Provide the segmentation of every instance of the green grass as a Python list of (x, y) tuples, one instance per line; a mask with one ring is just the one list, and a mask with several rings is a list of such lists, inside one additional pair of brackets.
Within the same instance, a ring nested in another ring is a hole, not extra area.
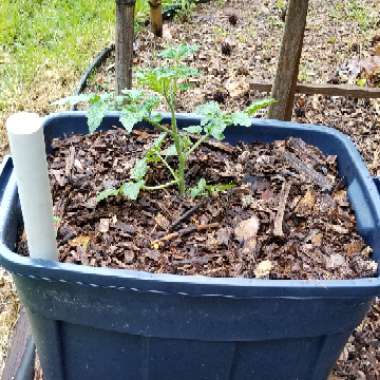
[[(114, 28), (114, 0), (0, 0), (0, 110), (6, 111), (13, 104), (12, 110), (25, 101), (29, 101), (28, 97), (33, 96), (33, 90), (39, 87), (41, 81), (47, 81), (53, 77), (60, 77), (62, 88), (71, 77), (79, 74), (88, 64), (92, 57), (103, 47), (111, 41)], [(54, 96), (56, 84), (52, 84), (51, 90)]]
[[(67, 94), (72, 89), (82, 72), (97, 52), (109, 43), (114, 40), (115, 6), (115, 0), (0, 0), (0, 128), (5, 116), (11, 112), (26, 108), (44, 112), (48, 102)], [(136, 21), (140, 22), (146, 19), (149, 14), (148, 0), (136, 0)], [(166, 7), (179, 1), (173, 0), (164, 0), (162, 4)], [(141, 31), (141, 25), (136, 29)]]
[(286, 1), (284, 0), (276, 0), (275, 3), (275, 7), (280, 10), (284, 9), (286, 6)]
[(375, 19), (371, 13), (369, 7), (362, 3), (358, 0), (351, 0), (348, 4), (347, 11), (347, 15), (350, 20), (357, 22), (361, 30), (364, 32), (373, 27), (374, 23), (375, 23)]
[(376, 21), (375, 12), (371, 7), (367, 5), (365, 1), (361, 0), (349, 0), (345, 2), (338, 2), (337, 4), (333, 5), (329, 12), (329, 16), (337, 21), (351, 21), (357, 24), (361, 32), (364, 33), (370, 29), (373, 28)]
[[(43, 114), (55, 110), (48, 105), (55, 100), (71, 94), (77, 83), (81, 74), (98, 52), (107, 45), (114, 40), (115, 18), (115, 0), (0, 0), (0, 159), (7, 144), (4, 131), (4, 122), (8, 115), (21, 110), (34, 111)], [(143, 22), (149, 15), (149, 7), (148, 0), (137, 0), (135, 10), (137, 26), (136, 31), (142, 31)], [(164, 9), (174, 4), (182, 4), (177, 0), (162, 0)]]

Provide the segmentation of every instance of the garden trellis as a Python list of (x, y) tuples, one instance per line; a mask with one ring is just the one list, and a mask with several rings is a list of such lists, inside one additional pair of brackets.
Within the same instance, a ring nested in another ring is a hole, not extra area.
[(289, 0), (287, 10), (284, 33), (282, 43), (274, 84), (270, 83), (254, 82), (250, 83), (252, 88), (258, 90), (271, 92), (272, 97), (279, 101), (272, 105), (269, 111), (269, 117), (275, 119), (291, 121), (295, 95), (296, 93), (311, 94), (321, 94), (331, 96), (347, 96), (367, 98), (380, 98), (380, 89), (376, 88), (365, 88), (357, 86), (326, 84), (297, 84), (298, 75), (308, 8), (308, 0)]
[[(347, 96), (369, 98), (380, 98), (380, 88), (365, 88), (357, 86), (328, 84), (297, 84), (298, 74), (309, 2), (308, 0), (289, 0), (281, 49), (274, 83), (262, 82), (250, 82), (251, 88), (259, 91), (270, 92), (272, 97), (277, 99), (277, 103), (272, 105), (269, 111), (269, 118), (284, 120), (291, 120), (292, 112), (296, 93), (311, 94), (321, 94), (331, 96)], [(133, 34), (134, 12), (135, 0), (116, 0), (117, 5), (116, 48), (117, 93), (126, 88), (131, 88), (132, 78)], [(151, 30), (157, 36), (162, 37), (162, 21), (161, 0), (150, 0)]]

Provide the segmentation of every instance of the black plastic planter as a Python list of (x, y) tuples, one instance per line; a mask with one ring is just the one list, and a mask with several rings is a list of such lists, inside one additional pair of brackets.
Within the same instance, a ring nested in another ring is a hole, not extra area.
[[(22, 220), (11, 159), (6, 159), (0, 178), (0, 263), (13, 273), (20, 296), (28, 312), (46, 380), (94, 380), (98, 379), (165, 380), (253, 380), (319, 380), (326, 379), (349, 335), (365, 315), (374, 296), (380, 294), (380, 278), (337, 281), (286, 281), (210, 278), (195, 276), (188, 277), (121, 270), (96, 268), (33, 260), (13, 253)], [(295, 136), (317, 146), (327, 153), (338, 155), (339, 170), (347, 185), (350, 199), (356, 214), (359, 232), (373, 248), (375, 260), (380, 261), (380, 198), (374, 182), (350, 140), (339, 132), (323, 127), (279, 122), (268, 120), (253, 120), (254, 128), (235, 127), (228, 130), (226, 139), (233, 144), (239, 141), (269, 141)], [(87, 132), (85, 114), (76, 112), (53, 115), (45, 120), (45, 134), (48, 147), (52, 138)], [(200, 121), (193, 115), (177, 115), (180, 126), (192, 125)], [(116, 113), (104, 119), (103, 128), (118, 125)]]

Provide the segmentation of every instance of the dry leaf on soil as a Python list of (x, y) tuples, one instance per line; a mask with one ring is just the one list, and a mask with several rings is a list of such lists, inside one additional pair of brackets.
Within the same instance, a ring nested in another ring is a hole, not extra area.
[(90, 236), (84, 235), (80, 235), (75, 238), (69, 241), (70, 246), (75, 247), (82, 247), (83, 250), (86, 251), (88, 246), (90, 242)]
[(234, 232), (236, 239), (242, 243), (243, 243), (243, 251), (248, 252), (252, 250), (256, 247), (256, 239), (260, 224), (259, 220), (255, 214), (250, 218), (242, 221), (235, 227)]
[(316, 202), (316, 196), (315, 192), (311, 190), (307, 190), (307, 191), (304, 196), (300, 201), (297, 206), (296, 211), (299, 212), (305, 211), (308, 210), (312, 210)]
[(345, 259), (342, 255), (338, 254), (332, 254), (331, 256), (326, 258), (326, 267), (331, 269), (340, 267), (341, 266), (345, 264)]
[(106, 218), (101, 218), (99, 222), (99, 224), (98, 228), (99, 232), (103, 233), (107, 233), (109, 231), (110, 223), (110, 219)]
[(254, 273), (256, 278), (267, 278), (269, 275), (273, 267), (272, 262), (269, 260), (264, 260), (257, 265), (254, 271)]
[(250, 87), (248, 81), (244, 78), (240, 79), (236, 78), (230, 78), (232, 79), (228, 79), (225, 83), (225, 87), (229, 93), (229, 94), (232, 98), (236, 98), (241, 97), (248, 93), (250, 89)]
[(166, 217), (160, 213), (158, 213), (155, 217), (154, 219), (158, 226), (165, 230), (169, 227), (170, 223)]

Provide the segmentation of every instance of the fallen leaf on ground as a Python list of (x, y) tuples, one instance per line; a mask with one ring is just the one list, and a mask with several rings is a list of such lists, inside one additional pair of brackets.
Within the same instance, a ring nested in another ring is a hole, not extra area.
[(166, 230), (169, 227), (170, 223), (166, 217), (160, 213), (158, 213), (155, 217), (155, 221), (157, 224), (157, 225), (161, 227), (161, 228)]
[(372, 76), (380, 72), (380, 56), (371, 56), (367, 58), (360, 61), (362, 67), (366, 75)]
[(380, 56), (380, 43), (377, 43), (374, 48), (374, 51), (375, 55)]
[(106, 218), (101, 218), (99, 222), (99, 224), (98, 228), (99, 232), (104, 233), (108, 232), (109, 230), (110, 223), (110, 219)]
[(332, 254), (331, 256), (326, 258), (326, 267), (330, 269), (333, 269), (342, 266), (345, 262), (345, 260), (343, 256), (339, 254)]
[(244, 244), (243, 248), (246, 252), (250, 251), (254, 249), (256, 245), (256, 238), (259, 228), (260, 224), (259, 220), (255, 214), (250, 218), (242, 221), (235, 227), (234, 232), (235, 236), (237, 240)]
[(173, 38), (171, 31), (168, 27), (165, 27), (163, 30), (163, 39), (168, 40), (172, 40)]
[(135, 257), (135, 253), (133, 251), (129, 250), (124, 252), (124, 262), (127, 264), (129, 264), (133, 262)]
[(264, 278), (268, 277), (273, 267), (272, 262), (269, 260), (264, 260), (257, 265), (254, 271), (255, 277), (258, 278)]
[(329, 380), (345, 380), (341, 377), (339, 377), (334, 375), (330, 375), (328, 379)]
[(362, 249), (363, 247), (363, 243), (359, 241), (354, 241), (350, 243), (344, 245), (344, 251), (347, 255), (351, 256), (355, 253), (359, 253)]
[(334, 193), (333, 198), (337, 203), (337, 204), (344, 207), (349, 205), (347, 197), (347, 193), (346, 190), (341, 190)]
[(241, 97), (248, 93), (250, 89), (250, 88), (249, 84), (247, 80), (243, 78), (243, 79), (232, 78), (228, 80), (227, 80), (225, 84), (225, 87), (229, 93), (229, 95), (233, 98)]
[(306, 241), (310, 241), (314, 246), (319, 247), (321, 246), (323, 237), (322, 233), (321, 233), (316, 230), (311, 230), (309, 233)]
[(330, 225), (329, 227), (334, 231), (340, 234), (347, 234), (349, 232), (348, 229), (342, 226), (338, 225)]
[(220, 228), (216, 233), (216, 238), (219, 244), (228, 246), (229, 241), (231, 234), (231, 232), (229, 228)]
[(296, 211), (307, 210), (311, 210), (314, 206), (316, 201), (316, 197), (315, 192), (311, 190), (307, 190), (303, 198), (302, 197), (299, 203), (298, 203)]
[(80, 235), (75, 238), (69, 241), (70, 246), (75, 247), (80, 247), (85, 251), (86, 251), (90, 242), (90, 237), (86, 235)]

